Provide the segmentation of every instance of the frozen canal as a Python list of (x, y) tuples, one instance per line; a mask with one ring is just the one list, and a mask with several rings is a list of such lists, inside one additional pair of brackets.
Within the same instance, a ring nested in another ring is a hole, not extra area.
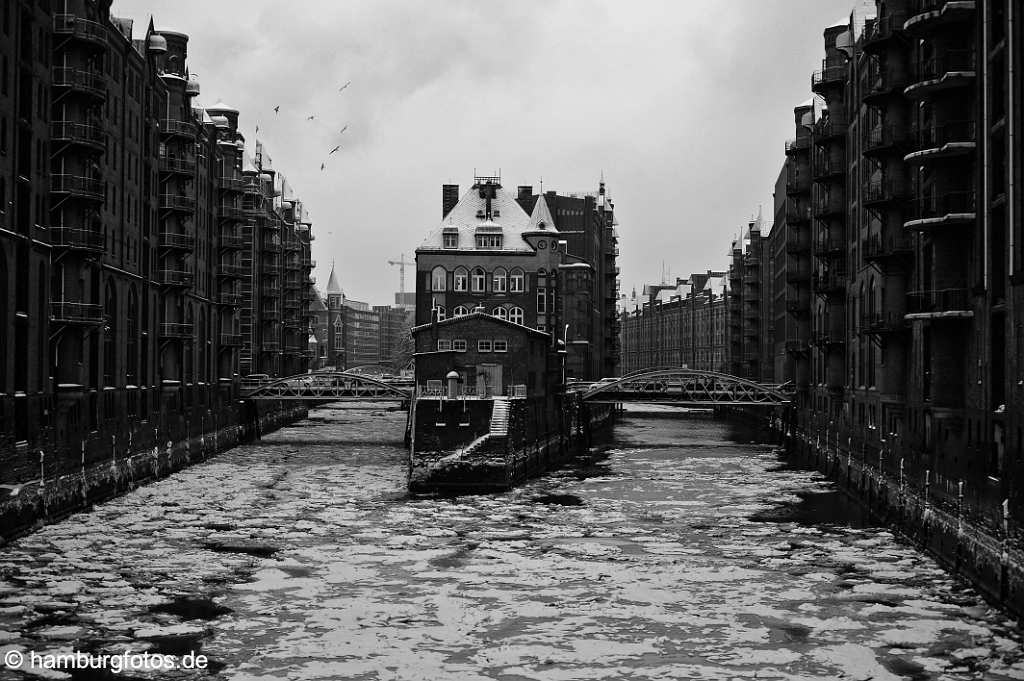
[[(726, 425), (701, 418), (628, 417), (618, 427), (609, 457), (556, 473), (508, 494), (443, 500), (406, 498), (401, 415), (320, 410), (301, 423), (41, 531), (0, 550), (0, 651), (201, 651), (213, 660), (212, 670), (50, 677), (55, 678), (218, 678), (235, 681), (298, 679), (546, 679), (1024, 679), (1021, 632), (919, 552), (860, 520), (816, 473), (781, 468), (775, 455)], [(0, 678), (27, 678), (0, 666)]]

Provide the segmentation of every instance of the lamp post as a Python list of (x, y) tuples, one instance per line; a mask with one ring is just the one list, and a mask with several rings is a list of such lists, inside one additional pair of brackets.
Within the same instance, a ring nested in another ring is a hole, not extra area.
[(567, 335), (570, 324), (566, 323), (564, 326), (561, 352), (562, 354), (562, 372), (561, 381), (562, 389), (564, 392), (566, 385), (566, 375), (567, 353)]

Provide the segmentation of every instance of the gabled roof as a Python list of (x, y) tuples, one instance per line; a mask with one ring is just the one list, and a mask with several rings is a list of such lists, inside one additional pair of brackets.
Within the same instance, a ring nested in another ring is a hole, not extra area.
[(534, 206), (534, 208), (530, 217), (528, 231), (542, 230), (547, 231), (557, 231), (554, 220), (543, 194), (541, 194)]
[(326, 290), (327, 295), (336, 294), (343, 294), (343, 291), (338, 282), (333, 265), (331, 270)]
[(455, 231), (459, 236), (459, 250), (475, 250), (475, 238), (477, 227), (481, 226), (490, 234), (503, 234), (503, 245), (501, 250), (529, 252), (533, 250), (522, 238), (523, 233), (531, 230), (530, 219), (511, 193), (496, 185), (495, 197), (491, 202), (493, 219), (488, 221), (486, 216), (482, 217), (487, 201), (480, 197), (479, 188), (472, 188), (462, 195), (459, 201), (436, 227), (429, 232), (417, 250), (429, 250), (443, 248), (443, 233)]
[[(470, 321), (488, 321), (510, 327), (518, 331), (546, 338), (550, 337), (549, 333), (540, 331), (536, 329), (498, 318), (487, 313), (483, 312), (472, 312), (470, 314), (447, 318), (436, 323), (439, 327), (444, 326), (451, 326), (461, 324)], [(411, 332), (414, 334), (431, 328), (435, 324), (432, 322), (412, 327)]]

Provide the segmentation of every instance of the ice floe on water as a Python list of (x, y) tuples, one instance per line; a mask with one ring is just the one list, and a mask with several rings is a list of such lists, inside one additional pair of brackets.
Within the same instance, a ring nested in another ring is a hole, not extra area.
[[(887, 531), (851, 521), (829, 508), (831, 486), (817, 473), (779, 467), (773, 453), (728, 426), (700, 418), (627, 419), (619, 425), (607, 459), (554, 473), (506, 494), (448, 499), (406, 498), (402, 416), (324, 411), (255, 445), (242, 447), (0, 548), (0, 655), (5, 650), (200, 651), (215, 662), (216, 677), (230, 681), (348, 679), (499, 680), (654, 679), (1024, 679), (1021, 631), (928, 558)], [(141, 679), (205, 677), (147, 671)], [(0, 679), (22, 678), (0, 668)]]

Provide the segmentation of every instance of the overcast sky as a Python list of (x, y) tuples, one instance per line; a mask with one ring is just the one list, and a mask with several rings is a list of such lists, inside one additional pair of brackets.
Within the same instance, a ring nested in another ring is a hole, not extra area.
[(325, 285), (332, 260), (347, 296), (375, 304), (389, 303), (398, 287), (399, 272), (386, 261), (412, 257), (424, 234), (441, 220), (441, 183), (452, 182), (468, 189), (475, 169), (482, 175), (500, 169), (506, 189), (525, 183), (565, 192), (595, 190), (602, 169), (618, 215), (623, 291), (661, 278), (662, 260), (674, 276), (726, 266), (729, 242), (762, 203), (770, 221), (773, 184), (784, 159), (782, 142), (793, 135), (793, 107), (810, 98), (809, 75), (822, 58), (822, 30), (848, 14), (853, 0), (500, 1), (198, 0), (114, 0), (114, 14), (135, 19), (138, 38), (153, 12), (156, 26), (189, 34), (189, 66), (201, 82), (200, 104), (209, 106), (221, 100), (241, 110), (240, 123), (251, 147), (255, 125), (274, 163), (304, 201), (314, 224), (317, 281)]

